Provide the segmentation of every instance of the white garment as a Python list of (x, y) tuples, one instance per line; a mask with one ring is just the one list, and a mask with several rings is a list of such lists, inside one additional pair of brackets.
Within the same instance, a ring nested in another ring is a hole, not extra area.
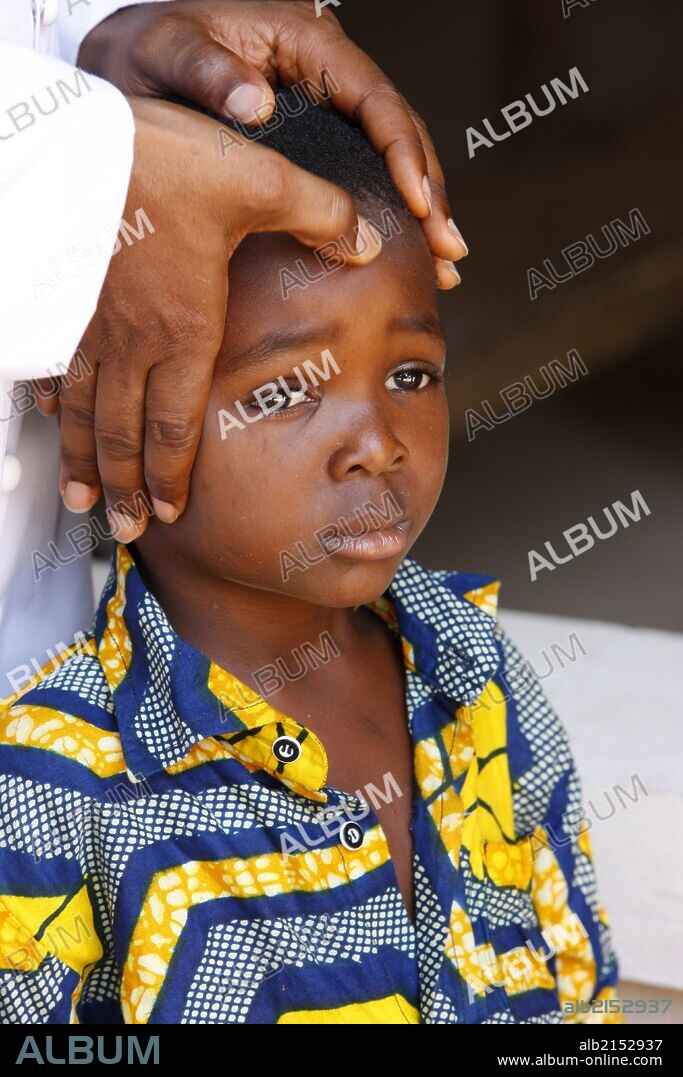
[(89, 625), (94, 608), (90, 577), (90, 558), (88, 554), (34, 582), (32, 550), (47, 551), (49, 541), (65, 554), (74, 550), (64, 543), (66, 529), (84, 523), (88, 516), (68, 513), (62, 505), (57, 486), (59, 451), (57, 422), (33, 412), (17, 416), (9, 394), (14, 380), (64, 372), (96, 307), (123, 211), (133, 158), (134, 126), (132, 113), (123, 95), (107, 82), (79, 71), (57, 55), (74, 62), (82, 39), (100, 21), (133, 0), (2, 0), (0, 7), (0, 521), (0, 698), (13, 690), (5, 674), (20, 664), (44, 664), (59, 643), (71, 643), (76, 631)]

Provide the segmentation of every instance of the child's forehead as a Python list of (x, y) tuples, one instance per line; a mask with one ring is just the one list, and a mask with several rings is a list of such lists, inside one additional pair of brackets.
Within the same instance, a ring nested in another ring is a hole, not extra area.
[(286, 234), (251, 235), (243, 241), (230, 263), (228, 316), (223, 350), (227, 357), (244, 342), (259, 339), (271, 329), (275, 335), (295, 336), (302, 326), (307, 332), (316, 326), (334, 328), (337, 335), (363, 326), (378, 332), (400, 329), (399, 320), (407, 332), (411, 324), (432, 319), (434, 333), (440, 330), (436, 305), (436, 288), (432, 260), (419, 223), (411, 219), (400, 231), (383, 241), (382, 251), (373, 262), (363, 267), (351, 267), (329, 257), (329, 249), (311, 250)]

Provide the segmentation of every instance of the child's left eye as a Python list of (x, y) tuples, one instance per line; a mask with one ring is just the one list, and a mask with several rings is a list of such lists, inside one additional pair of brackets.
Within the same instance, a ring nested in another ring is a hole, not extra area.
[(423, 389), (435, 379), (435, 375), (420, 369), (411, 368), (399, 371), (389, 376), (386, 380), (385, 384), (388, 389), (397, 388), (404, 391), (411, 391)]
[(308, 389), (288, 385), (286, 392), (283, 387), (278, 392), (266, 397), (262, 403), (257, 399), (252, 399), (246, 402), (246, 407), (253, 411), (259, 411), (268, 416), (288, 411), (310, 399), (310, 394)]
[(290, 393), (281, 392), (273, 399), (272, 404), (273, 410), (288, 410), (305, 401), (309, 395), (307, 389), (292, 389)]

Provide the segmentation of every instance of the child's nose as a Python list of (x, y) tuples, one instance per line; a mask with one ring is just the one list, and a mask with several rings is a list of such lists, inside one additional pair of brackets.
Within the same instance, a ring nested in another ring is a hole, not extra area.
[(344, 435), (343, 442), (331, 455), (329, 465), (330, 474), (334, 481), (344, 481), (364, 473), (371, 477), (399, 470), (404, 466), (408, 456), (407, 448), (386, 423), (366, 418), (355, 425)]

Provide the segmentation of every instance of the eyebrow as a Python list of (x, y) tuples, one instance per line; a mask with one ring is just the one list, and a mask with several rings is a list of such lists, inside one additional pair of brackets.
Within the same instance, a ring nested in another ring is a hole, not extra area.
[(275, 329), (266, 333), (253, 344), (231, 353), (226, 363), (226, 368), (232, 373), (262, 364), (264, 360), (293, 348), (299, 348), (315, 344), (325, 344), (339, 338), (340, 328), (338, 324), (322, 326), (318, 323), (293, 327), (289, 329)]
[(432, 313), (414, 315), (410, 314), (395, 316), (389, 323), (386, 330), (390, 333), (409, 332), (420, 333), (438, 338), (443, 341), (445, 337), (444, 328), (438, 316)]
[[(226, 363), (226, 370), (233, 373), (261, 365), (266, 360), (287, 350), (315, 345), (326, 346), (339, 338), (342, 329), (338, 323), (322, 326), (318, 323), (297, 326), (287, 329), (275, 329), (266, 333), (253, 344), (231, 353)], [(387, 333), (394, 334), (402, 332), (420, 333), (444, 340), (445, 334), (442, 324), (437, 316), (431, 313), (414, 315), (398, 315), (391, 319), (386, 328)]]

